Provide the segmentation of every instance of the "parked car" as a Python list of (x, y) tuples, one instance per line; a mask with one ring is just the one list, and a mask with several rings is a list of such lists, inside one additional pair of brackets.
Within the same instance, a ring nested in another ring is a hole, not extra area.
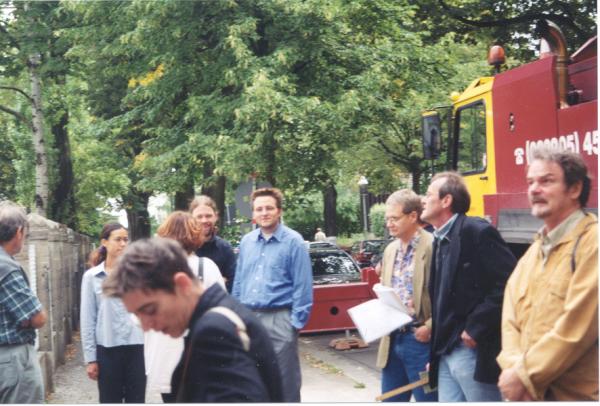
[(388, 242), (388, 240), (382, 239), (373, 239), (369, 240), (364, 240), (358, 241), (353, 244), (351, 248), (351, 254), (353, 259), (358, 263), (361, 268), (372, 266), (371, 259), (374, 255), (379, 253), (382, 246), (386, 245)]
[(377, 252), (372, 255), (370, 261), (370, 266), (375, 267), (376, 267), (379, 261), (383, 258), (383, 254), (388, 245), (395, 239), (391, 238), (386, 240), (385, 241), (380, 247)]
[(332, 244), (327, 243), (328, 245), (320, 243), (309, 243), (309, 252), (311, 260), (313, 272), (313, 285), (339, 284), (357, 282), (361, 282), (361, 273), (360, 268), (350, 255)]

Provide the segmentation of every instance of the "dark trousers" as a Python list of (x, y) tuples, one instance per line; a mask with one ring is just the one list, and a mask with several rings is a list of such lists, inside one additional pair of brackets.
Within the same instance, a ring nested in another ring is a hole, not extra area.
[(99, 391), (99, 403), (145, 403), (145, 399), (146, 379), (144, 361), (143, 345), (124, 345), (126, 346), (107, 347), (97, 346), (97, 358), (99, 369), (98, 385)]

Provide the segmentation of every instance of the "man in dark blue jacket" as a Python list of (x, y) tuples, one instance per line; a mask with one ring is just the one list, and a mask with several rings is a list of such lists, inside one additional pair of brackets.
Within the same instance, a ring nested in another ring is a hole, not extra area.
[(115, 270), (109, 275), (103, 286), (104, 293), (113, 297), (120, 297), (128, 310), (139, 318), (144, 330), (152, 329), (179, 338), (189, 328), (182, 357), (172, 377), (172, 393), (176, 402), (277, 402), (282, 401), (281, 376), (270, 338), (262, 324), (251, 312), (216, 285), (206, 290), (188, 267), (185, 253), (178, 243), (169, 239), (155, 238), (137, 241), (126, 248)]
[(196, 250), (197, 257), (206, 257), (214, 261), (217, 265), (225, 281), (227, 290), (230, 294), (232, 289), (236, 267), (236, 257), (234, 252), (230, 243), (217, 235), (217, 223), (219, 219), (219, 213), (215, 201), (207, 195), (201, 195), (194, 198), (190, 204), (189, 211), (201, 224), (205, 240), (204, 244)]
[(439, 402), (480, 401), (501, 401), (500, 393), (496, 385), (500, 370), (495, 358), (500, 350), (501, 307), (506, 282), (516, 263), (516, 259), (496, 229), (488, 222), (481, 218), (464, 216), (470, 206), (470, 196), (462, 177), (454, 172), (443, 172), (434, 176), (423, 200), (424, 208), (421, 218), (434, 226), (434, 247), (429, 289), (432, 302), (432, 325), (430, 373), (430, 383), (438, 385)]

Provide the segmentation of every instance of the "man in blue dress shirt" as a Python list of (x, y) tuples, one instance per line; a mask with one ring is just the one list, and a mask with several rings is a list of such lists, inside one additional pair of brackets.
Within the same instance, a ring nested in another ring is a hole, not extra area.
[(280, 223), (282, 212), (282, 192), (275, 188), (263, 188), (257, 190), (251, 195), (253, 218), (259, 228), (245, 235), (241, 241), (232, 294), (256, 314), (268, 331), (274, 346), (282, 376), (284, 402), (300, 402), (301, 375), (297, 344), (299, 330), (307, 323), (313, 303), (312, 286), (312, 268), (307, 248), (301, 235)]

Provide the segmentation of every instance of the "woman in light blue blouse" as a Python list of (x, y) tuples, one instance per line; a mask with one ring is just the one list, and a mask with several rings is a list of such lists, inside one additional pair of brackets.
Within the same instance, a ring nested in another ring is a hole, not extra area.
[(85, 272), (82, 280), (80, 325), (84, 359), (87, 365), (86, 370), (89, 378), (98, 381), (99, 397), (100, 403), (144, 403), (146, 383), (143, 348), (144, 338), (142, 329), (136, 325), (120, 299), (108, 298), (102, 294), (102, 282), (112, 270), (128, 242), (128, 230), (119, 223), (108, 223), (103, 228), (100, 236), (101, 246), (91, 254), (89, 262), (92, 268)]

